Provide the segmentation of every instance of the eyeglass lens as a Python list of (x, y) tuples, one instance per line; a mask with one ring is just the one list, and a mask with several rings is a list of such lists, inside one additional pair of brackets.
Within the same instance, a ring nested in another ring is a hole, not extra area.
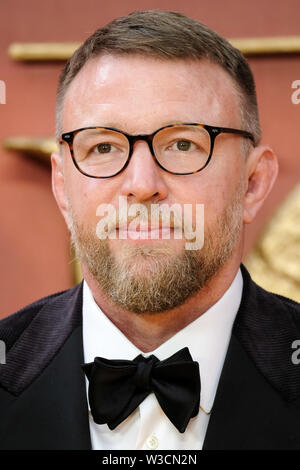
[[(199, 126), (180, 125), (178, 126), (164, 128), (155, 134), (152, 143), (155, 156), (160, 165), (167, 170), (175, 173), (179, 173), (183, 174), (197, 171), (205, 165), (209, 157), (210, 151), (210, 136), (206, 129)], [(74, 138), (73, 145), (73, 155), (79, 168), (85, 173), (91, 176), (106, 177), (118, 173), (125, 165), (129, 155), (130, 149), (129, 141), (125, 135), (120, 132), (97, 127), (96, 129), (85, 129), (77, 133)]]

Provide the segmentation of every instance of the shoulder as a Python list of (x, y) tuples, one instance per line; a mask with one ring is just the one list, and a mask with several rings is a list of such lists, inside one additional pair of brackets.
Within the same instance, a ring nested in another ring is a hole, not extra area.
[(250, 308), (258, 307), (264, 309), (271, 314), (271, 310), (275, 309), (276, 313), (278, 311), (284, 312), (289, 315), (289, 318), (299, 322), (300, 318), (300, 303), (294, 300), (273, 292), (268, 291), (254, 282), (246, 268), (242, 264), (241, 268), (243, 276), (244, 286), (243, 292), (242, 303), (249, 303)]
[(244, 283), (242, 298), (239, 311), (234, 324), (233, 332), (258, 368), (269, 381), (282, 395), (291, 400), (300, 396), (300, 370), (292, 362), (293, 345), (295, 340), (300, 338), (300, 304), (289, 298), (267, 291), (255, 283), (246, 269), (242, 267)]
[(82, 285), (80, 284), (70, 289), (64, 290), (41, 298), (4, 318), (0, 320), (0, 340), (5, 342), (7, 352), (11, 347), (15, 343), (25, 330), (26, 330), (36, 317), (38, 317), (43, 310), (56, 309), (59, 305), (62, 307), (75, 297), (77, 297)]
[(283, 313), (285, 313), (290, 321), (295, 324), (295, 331), (300, 332), (300, 303), (297, 302), (289, 298), (282, 296), (278, 294), (270, 293), (262, 289), (263, 293), (266, 297), (272, 298), (272, 302), (276, 303), (277, 308)]
[(0, 322), (0, 339), (5, 342), (6, 354), (6, 362), (0, 369), (0, 385), (7, 391), (15, 395), (19, 394), (40, 375), (43, 370), (49, 365), (72, 335), (82, 324), (82, 283), (73, 288), (38, 300), (6, 318)]

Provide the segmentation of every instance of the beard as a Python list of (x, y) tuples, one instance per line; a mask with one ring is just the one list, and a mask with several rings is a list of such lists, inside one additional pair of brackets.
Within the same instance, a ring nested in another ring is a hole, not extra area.
[(215, 275), (231, 256), (241, 232), (242, 226), (242, 186), (236, 189), (231, 202), (216, 219), (213, 225), (204, 231), (204, 246), (199, 250), (186, 250), (182, 249), (180, 253), (173, 247), (171, 241), (167, 243), (160, 241), (151, 246), (127, 244), (122, 240), (122, 247), (116, 256), (110, 246), (108, 239), (102, 240), (97, 237), (95, 229), (91, 230), (83, 224), (79, 224), (69, 201), (69, 227), (71, 234), (71, 240), (78, 258), (86, 266), (104, 294), (115, 304), (126, 310), (137, 314), (148, 313), (158, 313), (178, 307), (205, 287), (210, 279)]

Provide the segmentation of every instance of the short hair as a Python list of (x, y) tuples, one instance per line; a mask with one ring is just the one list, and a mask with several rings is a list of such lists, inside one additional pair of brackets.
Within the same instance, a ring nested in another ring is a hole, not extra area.
[(206, 59), (221, 66), (232, 77), (240, 100), (241, 120), (243, 128), (252, 133), (254, 137), (256, 146), (259, 142), (261, 135), (254, 79), (250, 68), (242, 53), (225, 39), (205, 25), (178, 12), (154, 10), (147, 11), (135, 11), (126, 16), (118, 18), (98, 30), (85, 41), (74, 53), (65, 66), (60, 76), (58, 85), (56, 110), (57, 118), (57, 138), (60, 134), (62, 108), (65, 94), (70, 84), (89, 59), (96, 57), (102, 54), (136, 54), (169, 60), (182, 59), (182, 60), (191, 59), (195, 60)]

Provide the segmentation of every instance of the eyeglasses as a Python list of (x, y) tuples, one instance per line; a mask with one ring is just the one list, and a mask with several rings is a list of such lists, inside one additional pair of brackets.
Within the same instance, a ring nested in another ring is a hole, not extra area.
[(177, 175), (187, 175), (196, 173), (204, 169), (208, 164), (212, 155), (216, 137), (222, 133), (236, 134), (249, 139), (254, 143), (254, 138), (251, 133), (241, 130), (195, 123), (172, 124), (161, 128), (151, 134), (131, 135), (116, 129), (107, 127), (89, 127), (77, 129), (71, 132), (63, 133), (59, 143), (67, 142), (72, 159), (77, 169), (86, 176), (94, 178), (108, 178), (118, 175), (128, 166), (132, 155), (135, 142), (144, 140), (148, 145), (151, 153), (159, 167), (168, 172)]

